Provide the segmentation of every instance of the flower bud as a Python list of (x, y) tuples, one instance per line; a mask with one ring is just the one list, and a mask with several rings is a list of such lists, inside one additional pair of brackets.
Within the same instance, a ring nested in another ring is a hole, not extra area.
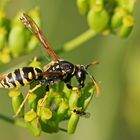
[[(41, 108), (46, 107), (44, 108), (48, 107), (48, 101), (47, 100), (43, 101), (43, 99), (45, 98), (42, 98), (38, 100), (37, 107), (37, 113), (40, 117), (41, 115)], [(42, 103), (43, 102), (43, 105)]]
[(89, 0), (90, 8), (91, 10), (94, 6), (98, 5), (102, 5), (102, 8), (104, 4), (104, 0)]
[[(54, 98), (54, 102), (56, 107), (54, 108), (58, 108), (61, 103), (63, 99), (60, 94), (57, 94)], [(52, 110), (54, 110), (53, 108)]]
[(29, 96), (28, 101), (29, 107), (34, 110), (38, 109), (37, 108), (37, 95), (34, 93), (33, 93)]
[(109, 14), (107, 10), (102, 8), (102, 5), (97, 5), (91, 9), (90, 10), (87, 17), (87, 21), (90, 28), (94, 30), (94, 31), (98, 33), (99, 32), (103, 31), (108, 25), (110, 18)]
[(24, 50), (26, 46), (26, 38), (24, 28), (21, 26), (14, 26), (11, 30), (9, 34), (8, 44), (11, 51), (13, 57), (16, 58), (23, 54), (24, 54)]
[[(11, 97), (12, 101), (12, 106), (15, 113), (16, 113), (24, 99), (23, 95), (22, 94), (19, 90), (14, 90), (16, 89), (12, 90), (9, 92), (9, 96)], [(18, 117), (23, 117), (24, 115), (24, 108), (23, 106), (19, 114), (18, 113)]]
[(68, 134), (73, 134), (75, 132), (79, 119), (79, 115), (77, 115), (77, 114), (73, 112), (70, 118), (68, 123), (68, 127), (67, 130)]
[(76, 107), (78, 102), (79, 97), (79, 93), (77, 93), (81, 91), (76, 92), (78, 91), (73, 90), (71, 93), (70, 97), (69, 98), (69, 105), (70, 109)]
[(118, 7), (120, 8), (116, 8), (111, 20), (111, 24), (112, 28), (116, 28), (120, 27), (123, 23), (123, 17), (127, 14), (127, 10), (123, 9), (125, 8)]
[(25, 122), (30, 122), (34, 120), (37, 116), (36, 111), (35, 113), (33, 109), (29, 111), (25, 114), (24, 118)]
[[(37, 107), (39, 99), (43, 98), (43, 97), (45, 93), (45, 85), (43, 85), (37, 89), (30, 95), (28, 99), (28, 103), (31, 109), (34, 109), (36, 112), (37, 108)], [(30, 84), (30, 89), (33, 89), (38, 83), (38, 81), (35, 81)]]
[(41, 107), (40, 112), (41, 120), (48, 120), (52, 118), (52, 112), (49, 108)]
[(28, 128), (33, 135), (35, 136), (39, 136), (41, 133), (41, 129), (40, 125), (36, 112), (35, 113), (32, 109), (31, 111), (27, 112), (25, 115), (24, 119), (26, 123)]
[(69, 88), (68, 89), (66, 85), (64, 85), (63, 92), (65, 98), (69, 98), (69, 97), (71, 94), (71, 90)]
[(89, 9), (89, 4), (88, 0), (77, 0), (77, 6), (79, 10), (79, 11), (82, 15), (86, 15)]
[(57, 114), (59, 118), (60, 121), (62, 121), (65, 117), (67, 115), (68, 105), (65, 101), (62, 101), (59, 106), (58, 111), (57, 109)]
[(125, 16), (123, 20), (123, 24), (118, 34), (119, 34), (119, 36), (123, 38), (128, 37), (128, 36), (131, 32), (134, 25), (134, 18), (130, 15), (126, 15), (128, 16)]
[(131, 13), (134, 11), (135, 3), (136, 5), (136, 0), (118, 0), (118, 2), (119, 6), (120, 6), (126, 9)]

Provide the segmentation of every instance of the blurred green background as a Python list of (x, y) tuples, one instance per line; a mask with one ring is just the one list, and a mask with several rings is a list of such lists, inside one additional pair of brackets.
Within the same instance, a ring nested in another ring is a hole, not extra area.
[[(63, 132), (60, 132), (56, 134), (49, 134), (43, 133), (40, 137), (36, 138), (29, 133), (27, 129), (17, 127), (0, 120), (0, 135), (1, 139), (30, 140), (34, 139), (41, 140), (45, 139), (50, 140), (58, 139), (65, 140), (76, 140), (78, 139), (83, 140), (87, 139), (88, 140), (94, 139), (95, 140), (140, 140), (140, 108), (139, 110), (140, 102), (140, 38), (139, 40), (140, 32), (140, 23), (139, 12), (140, 6), (138, 2), (135, 10), (134, 15), (136, 22), (135, 26), (130, 36), (126, 39), (120, 39), (119, 37), (111, 35), (106, 37), (99, 35), (93, 38), (79, 47), (69, 52), (59, 55), (64, 59), (68, 60), (76, 64), (86, 64), (93, 60), (100, 60), (100, 65), (94, 67), (92, 71), (98, 81), (101, 81), (100, 88), (101, 86), (101, 92), (99, 97), (95, 97), (87, 110), (91, 113), (91, 117), (89, 119), (81, 118), (76, 131), (74, 135), (69, 135)], [(64, 0), (58, 0), (60, 1), (52, 0), (26, 0), (22, 1), (16, 0), (11, 0), (8, 5), (6, 9), (7, 14), (12, 18), (15, 16), (18, 11), (22, 9), (26, 11), (31, 9), (36, 6), (36, 5), (40, 7), (41, 12), (41, 16), (43, 24), (43, 29), (52, 45), (56, 49), (60, 47), (67, 41), (72, 39), (81, 33), (88, 29), (86, 21), (84, 17), (80, 15), (77, 9), (75, 0), (68, 1)], [(4, 89), (0, 89), (0, 113), (9, 116), (13, 115), (10, 99), (6, 93), (8, 93), (8, 91)], [(6, 71), (13, 66), (18, 61), (15, 61), (10, 64), (6, 66), (4, 66)], [(38, 53), (42, 53), (41, 47)], [(0, 71), (3, 72), (3, 68), (0, 68)], [(26, 57), (23, 61), (28, 61)]]

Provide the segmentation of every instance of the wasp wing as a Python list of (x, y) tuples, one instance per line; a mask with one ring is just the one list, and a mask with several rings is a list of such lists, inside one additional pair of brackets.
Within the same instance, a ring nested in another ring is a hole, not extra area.
[(59, 58), (56, 54), (52, 49), (52, 48), (47, 39), (43, 33), (39, 28), (38, 26), (32, 18), (27, 15), (28, 14), (23, 13), (23, 14), (20, 18), (21, 20), (24, 24), (37, 38), (43, 46), (47, 51), (47, 52), (52, 59), (56, 61), (59, 61)]
[(47, 77), (59, 77), (63, 76), (63, 73), (61, 72), (56, 72), (58, 71), (52, 72), (44, 71), (46, 72), (41, 73)]

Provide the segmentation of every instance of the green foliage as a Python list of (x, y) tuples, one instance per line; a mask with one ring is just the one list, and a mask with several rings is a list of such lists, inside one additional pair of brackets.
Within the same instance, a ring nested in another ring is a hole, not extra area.
[[(30, 95), (28, 99), (28, 105), (24, 106), (20, 111), (17, 117), (18, 118), (25, 118), (21, 121), (25, 122), (27, 127), (34, 136), (38, 136), (40, 135), (42, 131), (48, 133), (55, 133), (62, 129), (60, 127), (61, 122), (68, 120), (67, 133), (72, 134), (75, 132), (80, 116), (80, 115), (73, 111), (75, 109), (80, 111), (85, 112), (88, 106), (88, 105), (92, 99), (94, 92), (95, 94), (95, 89), (93, 83), (87, 84), (84, 89), (80, 90), (77, 89), (73, 90), (69, 90), (64, 83), (60, 82), (60, 83), (53, 85), (50, 89), (49, 93), (46, 93), (44, 85), (39, 88), (32, 93), (30, 93)], [(22, 94), (19, 90), (16, 89), (9, 92), (9, 95), (11, 98), (13, 110), (16, 113), (22, 103), (24, 98)], [(35, 59), (28, 65), (38, 67), (40, 67), (40, 62)], [(31, 89), (35, 87), (38, 83), (39, 82), (35, 82), (31, 84)], [(24, 107), (26, 111), (28, 107), (30, 111), (24, 112), (24, 111)]]
[(97, 5), (97, 6), (93, 8), (93, 9), (89, 11), (87, 18), (87, 21), (90, 28), (94, 30), (94, 31), (98, 33), (99, 32), (103, 31), (108, 25), (110, 18), (109, 13), (106, 11), (108, 10), (102, 9), (103, 8), (99, 6), (101, 5)]
[[(15, 113), (19, 108), (20, 106), (23, 101), (23, 97), (24, 98), (22, 94), (19, 90), (15, 89), (13, 91), (12, 89), (9, 93), (9, 95), (11, 98), (13, 110)], [(23, 117), (24, 115), (24, 107), (23, 107), (18, 115), (18, 117)]]
[[(18, 12), (16, 16), (11, 20), (12, 19), (9, 19), (4, 10), (0, 10), (0, 52), (1, 56), (0, 59), (0, 63), (6, 63), (4, 64), (10, 63), (13, 58), (17, 58), (23, 55), (29, 54), (34, 51), (37, 45), (38, 45), (38, 41), (25, 27), (19, 19), (23, 11)], [(40, 16), (39, 12), (40, 14), (39, 8), (35, 8), (29, 12), (29, 15), (36, 21), (39, 26), (41, 25)], [(8, 53), (5, 53), (5, 50), (8, 50)]]
[[(87, 16), (87, 20), (89, 27), (97, 33), (101, 33), (107, 30), (109, 30), (111, 34), (112, 33), (120, 36), (121, 38), (128, 37), (134, 25), (134, 19), (132, 15), (134, 10), (135, 2), (137, 1), (133, 0), (113, 0), (115, 1), (110, 0), (106, 1), (107, 0), (77, 0), (77, 5), (79, 10), (82, 15), (86, 15)], [(131, 17), (131, 20), (128, 20), (129, 23), (127, 25), (125, 21), (128, 16)], [(91, 7), (89, 8), (86, 7)]]
[[(26, 126), (34, 136), (40, 136), (41, 132), (52, 133), (56, 133), (60, 131), (65, 131), (70, 134), (73, 134), (75, 131), (81, 115), (74, 113), (74, 109), (85, 112), (95, 92), (95, 87), (94, 89), (93, 83), (89, 83), (80, 91), (73, 91), (68, 89), (64, 84), (60, 82), (56, 85), (52, 86), (46, 100), (44, 102), (42, 106), (41, 103), (46, 95), (45, 89), (44, 85), (38, 89), (31, 94), (28, 99), (28, 104), (22, 108), (17, 118), (25, 118), (20, 120), (27, 125)], [(134, 20), (133, 13), (134, 9), (135, 1), (129, 0), (108, 0), (77, 0), (77, 5), (79, 10), (82, 15), (87, 16), (87, 21), (90, 29), (83, 34), (71, 41), (66, 43), (62, 47), (63, 52), (70, 51), (98, 33), (105, 33), (105, 31), (118, 35), (123, 38), (128, 36), (131, 32), (133, 28), (134, 24)], [(24, 27), (21, 23), (19, 19), (19, 13), (12, 21), (8, 18), (3, 10), (0, 11), (0, 63), (9, 63), (13, 58), (17, 58), (22, 55), (29, 54), (34, 51), (38, 43), (37, 39)], [(17, 90), (13, 90), (8, 94), (11, 98), (13, 111), (16, 112), (21, 104), (24, 98), (21, 92)], [(29, 14), (36, 22), (40, 27), (41, 23), (38, 8), (30, 11)], [(41, 62), (35, 60), (28, 66), (38, 67), (42, 68)], [(60, 128), (61, 122), (65, 122), (63, 121), (67, 121), (67, 130)], [(36, 81), (30, 85), (31, 89), (37, 85)], [(24, 107), (28, 111), (24, 112)]]

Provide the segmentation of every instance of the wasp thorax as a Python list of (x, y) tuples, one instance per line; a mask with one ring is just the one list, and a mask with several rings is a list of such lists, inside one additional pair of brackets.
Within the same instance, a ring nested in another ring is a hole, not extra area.
[(71, 63), (67, 61), (60, 61), (59, 63), (60, 69), (61, 69), (63, 73), (70, 74), (74, 74), (74, 68), (75, 66)]

